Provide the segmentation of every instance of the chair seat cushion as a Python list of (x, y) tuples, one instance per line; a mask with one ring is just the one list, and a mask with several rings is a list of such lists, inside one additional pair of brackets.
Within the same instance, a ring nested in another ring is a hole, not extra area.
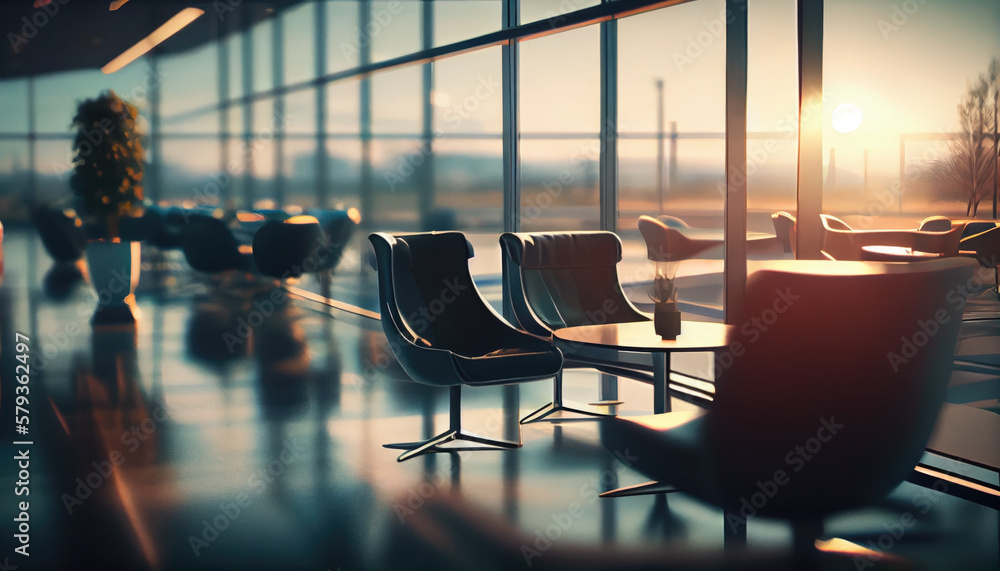
[(469, 385), (483, 385), (536, 380), (554, 376), (562, 367), (562, 357), (557, 348), (526, 348), (512, 347), (500, 349), (478, 356), (454, 355), (456, 367)]

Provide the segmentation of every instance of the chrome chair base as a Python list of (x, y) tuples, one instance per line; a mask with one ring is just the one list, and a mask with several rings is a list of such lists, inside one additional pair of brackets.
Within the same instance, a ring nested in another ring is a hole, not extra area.
[(592, 417), (614, 417), (617, 413), (609, 411), (608, 407), (624, 403), (620, 401), (602, 401), (590, 404), (584, 404), (571, 401), (564, 401), (562, 397), (563, 387), (562, 370), (556, 376), (553, 382), (553, 400), (520, 420), (520, 424), (526, 424), (544, 421), (583, 420), (558, 416), (553, 418), (552, 415), (562, 412), (574, 413)]
[(619, 488), (601, 493), (598, 497), (606, 498), (626, 497), (670, 493), (679, 491), (676, 487), (666, 483), (657, 481), (650, 481), (640, 484)]
[[(496, 439), (492, 439), (457, 429), (450, 429), (424, 442), (400, 443), (384, 444), (383, 448), (408, 450), (397, 458), (397, 462), (402, 462), (420, 455), (428, 453), (440, 453), (444, 452), (451, 453), (463, 451), (490, 450), (500, 450), (517, 449), (523, 445), (519, 442)], [(479, 446), (442, 446), (448, 442), (464, 441), (479, 444)]]
[[(489, 438), (465, 431), (461, 427), (461, 385), (450, 387), (449, 429), (442, 433), (428, 440), (421, 442), (398, 443), (384, 444), (383, 447), (389, 449), (401, 449), (406, 451), (397, 458), (397, 462), (402, 462), (427, 453), (452, 453), (464, 451), (489, 450), (505, 450), (521, 448), (520, 433), (516, 442), (507, 440)], [(479, 446), (442, 446), (448, 443), (458, 441), (475, 443)]]
[(577, 420), (584, 420), (562, 417), (563, 416), (552, 417), (552, 415), (562, 412), (574, 413), (594, 417), (613, 417), (617, 414), (611, 411), (607, 408), (621, 403), (621, 401), (607, 401), (607, 404), (602, 403), (584, 404), (571, 401), (565, 401), (561, 402), (551, 402), (536, 410), (520, 420), (520, 424), (527, 424), (535, 422), (550, 421)]

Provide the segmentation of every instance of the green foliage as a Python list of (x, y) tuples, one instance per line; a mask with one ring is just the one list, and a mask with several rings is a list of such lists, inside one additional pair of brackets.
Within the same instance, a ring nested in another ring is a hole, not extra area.
[(109, 90), (102, 93), (96, 98), (79, 102), (72, 124), (76, 134), (73, 142), (74, 170), (70, 183), (73, 193), (78, 196), (86, 213), (93, 217), (107, 221), (109, 237), (116, 238), (120, 216), (133, 215), (143, 198), (143, 176), (145, 153), (136, 125), (138, 109)]
[(966, 202), (968, 216), (975, 217), (980, 202), (993, 194), (996, 171), (996, 158), (998, 150), (995, 143), (997, 128), (997, 109), (1000, 98), (1000, 60), (994, 57), (986, 73), (980, 75), (977, 81), (972, 84), (964, 99), (957, 107), (961, 130), (958, 137), (949, 143), (947, 155), (932, 162), (918, 173), (918, 179), (929, 183), (943, 195), (957, 197)]

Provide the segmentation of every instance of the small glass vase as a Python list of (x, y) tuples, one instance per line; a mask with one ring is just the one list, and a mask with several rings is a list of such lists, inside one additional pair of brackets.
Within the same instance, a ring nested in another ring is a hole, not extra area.
[(654, 330), (662, 339), (671, 340), (675, 339), (681, 332), (681, 312), (677, 310), (675, 302), (654, 303)]

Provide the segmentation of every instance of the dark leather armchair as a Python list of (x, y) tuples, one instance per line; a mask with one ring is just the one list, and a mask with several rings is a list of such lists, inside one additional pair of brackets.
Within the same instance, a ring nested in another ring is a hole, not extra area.
[(522, 443), (487, 438), (468, 433), (461, 428), (461, 387), (497, 385), (533, 381), (555, 376), (564, 364), (561, 352), (546, 341), (517, 330), (502, 320), (480, 295), (469, 272), (468, 259), (475, 255), (464, 235), (456, 231), (407, 235), (371, 234), (369, 238), (374, 247), (378, 276), (379, 304), (383, 329), (392, 350), (403, 369), (414, 381), (429, 385), (451, 387), (450, 428), (427, 442), (384, 445), (388, 447), (407, 450), (397, 460), (403, 461), (424, 453), (455, 451), (442, 445), (455, 441), (468, 441), (486, 448), (518, 448)]
[[(605, 421), (601, 427), (602, 442), (611, 450), (629, 450), (639, 471), (724, 510), (727, 541), (745, 541), (747, 519), (759, 516), (792, 520), (796, 546), (809, 553), (816, 535), (822, 534), (822, 518), (829, 514), (870, 504), (884, 496), (909, 476), (925, 448), (946, 393), (961, 320), (961, 306), (947, 301), (948, 294), (969, 279), (976, 264), (957, 257), (912, 264), (887, 264), (817, 261), (786, 262), (781, 268), (757, 271), (748, 278), (745, 312), (736, 322), (770, 312), (777, 317), (766, 331), (753, 331), (756, 340), (736, 338), (746, 350), (717, 378), (715, 404), (706, 414), (683, 412)], [(611, 496), (636, 494), (636, 489), (606, 493)], [(775, 291), (789, 294), (778, 305)]]
[(291, 217), (283, 221), (273, 220), (264, 223), (253, 235), (253, 258), (261, 273), (277, 278), (298, 277), (305, 273), (324, 272), (337, 266), (356, 224), (344, 211), (314, 211), (310, 214)]
[(183, 233), (182, 250), (189, 265), (197, 271), (215, 274), (232, 270), (249, 271), (252, 267), (252, 254), (247, 247), (241, 246), (221, 219), (202, 214), (191, 214), (188, 226)]
[[(568, 233), (505, 233), (499, 238), (509, 266), (506, 284), (518, 326), (525, 331), (550, 340), (555, 330), (566, 327), (595, 324), (647, 321), (651, 318), (639, 310), (625, 297), (616, 268), (622, 257), (622, 245), (618, 236), (610, 232), (572, 232)], [(594, 368), (610, 374), (651, 381), (652, 362), (623, 366), (618, 353), (588, 348), (585, 352), (565, 353), (565, 366)], [(563, 411), (595, 416), (610, 416), (606, 408), (564, 401), (562, 395), (562, 372), (554, 380), (553, 401), (523, 418), (522, 424), (543, 420), (555, 420), (554, 414)]]

